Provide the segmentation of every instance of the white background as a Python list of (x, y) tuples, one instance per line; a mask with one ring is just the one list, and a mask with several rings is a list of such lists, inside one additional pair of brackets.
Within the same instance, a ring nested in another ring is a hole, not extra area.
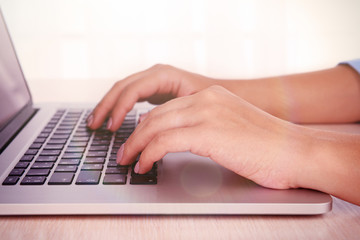
[(6, 20), (25, 75), (29, 83), (35, 102), (52, 101), (88, 101), (97, 102), (114, 83), (130, 74), (147, 68), (156, 63), (165, 63), (213, 77), (226, 78), (253, 78), (315, 70), (335, 66), (339, 61), (360, 58), (360, 0), (210, 0), (180, 0), (174, 1), (150, 0), (0, 0), (0, 5)]

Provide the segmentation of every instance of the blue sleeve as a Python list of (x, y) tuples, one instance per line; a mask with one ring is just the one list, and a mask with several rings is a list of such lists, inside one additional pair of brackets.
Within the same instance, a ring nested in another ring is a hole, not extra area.
[(355, 60), (340, 62), (339, 64), (347, 65), (351, 67), (360, 74), (360, 59), (355, 59)]

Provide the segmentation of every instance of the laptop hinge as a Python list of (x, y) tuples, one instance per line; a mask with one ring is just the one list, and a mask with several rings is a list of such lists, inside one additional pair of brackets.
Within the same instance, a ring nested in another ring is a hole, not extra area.
[(32, 118), (36, 113), (39, 110), (32, 107), (32, 104), (28, 104), (12, 119), (10, 123), (9, 123), (1, 130), (0, 135), (0, 155), (10, 143)]

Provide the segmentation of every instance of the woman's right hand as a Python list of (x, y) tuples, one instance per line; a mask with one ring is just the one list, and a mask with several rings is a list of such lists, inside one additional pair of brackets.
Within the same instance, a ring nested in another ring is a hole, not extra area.
[(108, 121), (107, 128), (111, 131), (116, 131), (121, 125), (127, 113), (132, 109), (136, 102), (141, 101), (148, 101), (155, 104), (160, 104), (177, 97), (187, 96), (202, 90), (212, 85), (216, 84), (216, 80), (200, 75), (192, 73), (167, 65), (158, 64), (144, 71), (132, 75), (115, 83), (111, 89), (103, 98), (98, 105), (97, 105), (88, 119), (88, 127), (95, 129), (99, 128), (108, 117)]

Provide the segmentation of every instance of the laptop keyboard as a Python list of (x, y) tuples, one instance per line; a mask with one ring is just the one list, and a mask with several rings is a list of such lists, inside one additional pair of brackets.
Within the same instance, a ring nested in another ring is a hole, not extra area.
[(62, 109), (57, 111), (45, 127), (9, 174), (2, 184), (5, 185), (42, 185), (46, 184), (51, 185), (69, 185), (73, 184), (80, 185), (115, 184), (123, 185), (128, 183), (145, 185), (150, 184), (157, 184), (157, 164), (155, 163), (152, 169), (147, 174), (135, 174), (134, 169), (135, 163), (130, 166), (121, 166), (116, 164), (116, 156), (117, 152), (120, 147), (134, 130), (136, 123), (136, 115), (131, 113), (128, 114), (119, 130), (114, 133), (106, 130), (106, 122), (103, 127), (95, 131), (89, 130), (86, 126), (86, 119), (92, 110), (66, 110)]

